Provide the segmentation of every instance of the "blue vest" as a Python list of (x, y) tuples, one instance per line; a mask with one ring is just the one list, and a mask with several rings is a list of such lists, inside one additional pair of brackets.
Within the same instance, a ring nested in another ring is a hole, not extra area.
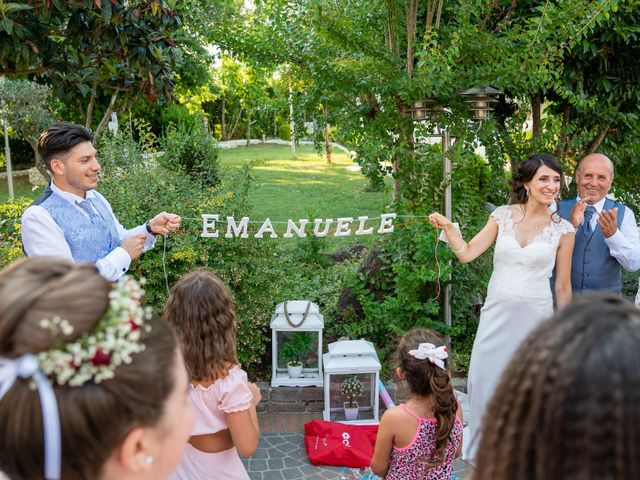
[[(617, 260), (611, 256), (609, 248), (605, 242), (603, 234), (600, 227), (596, 225), (593, 231), (588, 237), (584, 234), (584, 222), (576, 231), (572, 261), (571, 276), (572, 289), (575, 294), (595, 290), (602, 290), (620, 293), (622, 288), (621, 267)], [(618, 207), (617, 220), (617, 225), (619, 229), (624, 216), (625, 206), (619, 202), (606, 198), (603, 210), (608, 211), (614, 208)], [(576, 199), (561, 201), (559, 212), (562, 217), (568, 220), (571, 212), (576, 203)]]
[(93, 215), (89, 218), (78, 210), (75, 206), (47, 187), (43, 195), (33, 203), (45, 208), (64, 233), (65, 240), (69, 246), (73, 259), (77, 263), (94, 263), (105, 256), (118, 246), (120, 242), (115, 223), (109, 209), (99, 197), (95, 196), (90, 199), (91, 204), (99, 214)]

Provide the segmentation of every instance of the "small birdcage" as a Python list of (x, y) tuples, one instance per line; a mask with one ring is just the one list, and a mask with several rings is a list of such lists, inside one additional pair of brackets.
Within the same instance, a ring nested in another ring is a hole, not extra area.
[(379, 420), (379, 405), (378, 388), (379, 374), (381, 366), (372, 343), (362, 340), (344, 340), (329, 344), (327, 353), (323, 355), (324, 361), (324, 420), (358, 424), (377, 424)]
[(270, 324), (272, 331), (272, 387), (283, 386), (323, 386), (322, 351), (322, 334), (324, 326), (323, 317), (319, 311), (318, 305), (309, 301), (287, 301), (277, 305)]

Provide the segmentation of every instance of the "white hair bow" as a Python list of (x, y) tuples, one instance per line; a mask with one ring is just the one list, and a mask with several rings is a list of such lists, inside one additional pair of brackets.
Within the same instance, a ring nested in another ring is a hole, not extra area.
[(0, 401), (11, 388), (18, 378), (26, 379), (33, 378), (39, 394), (42, 414), (45, 445), (45, 467), (44, 478), (51, 480), (59, 480), (61, 473), (61, 436), (59, 415), (54, 391), (46, 376), (40, 370), (36, 357), (30, 354), (26, 354), (14, 359), (0, 358)]
[(417, 349), (409, 350), (408, 354), (419, 360), (423, 360), (428, 359), (433, 364), (445, 370), (445, 365), (443, 360), (448, 358), (448, 354), (445, 346), (435, 347), (435, 345), (431, 343), (420, 343)]

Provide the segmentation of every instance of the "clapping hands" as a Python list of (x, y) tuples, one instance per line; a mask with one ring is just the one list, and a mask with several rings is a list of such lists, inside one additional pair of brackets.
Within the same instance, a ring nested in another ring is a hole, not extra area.
[(581, 224), (583, 222), (585, 209), (589, 205), (582, 199), (577, 201), (569, 216), (569, 222), (577, 229)]
[(617, 228), (617, 218), (618, 208), (614, 208), (606, 212), (603, 210), (599, 215), (597, 222), (605, 238), (609, 238), (616, 232)]
[[(617, 218), (618, 208), (614, 208), (608, 211), (603, 210), (599, 213), (597, 223), (606, 239), (610, 237), (617, 231)], [(581, 225), (584, 220), (584, 213), (588, 205), (585, 200), (580, 199), (576, 204), (570, 214), (569, 220), (576, 229)]]

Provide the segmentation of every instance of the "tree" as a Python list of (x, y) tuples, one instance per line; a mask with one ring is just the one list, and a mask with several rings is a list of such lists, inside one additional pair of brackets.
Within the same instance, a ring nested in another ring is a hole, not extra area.
[[(2, 20), (0, 24), (0, 74), (11, 76), (27, 75), (51, 86), (54, 94), (68, 105), (76, 107), (88, 126), (97, 125), (96, 132), (100, 133), (105, 127), (113, 111), (124, 111), (136, 98), (144, 97), (150, 103), (169, 99), (174, 85), (173, 72), (178, 53), (175, 35), (181, 26), (180, 10), (186, 8), (176, 0), (73, 0), (69, 1), (49, 0), (41, 3), (25, 2), (2, 3)], [(98, 104), (104, 108), (97, 117), (95, 111)]]
[(640, 39), (637, 34), (640, 21), (640, 2), (635, 0), (621, 3), (595, 24), (576, 46), (563, 56), (563, 70), (558, 82), (550, 86), (545, 96), (549, 101), (550, 110), (560, 118), (560, 138), (555, 151), (558, 156), (580, 157), (597, 151), (612, 130), (618, 134), (634, 130), (640, 114), (640, 82), (640, 65), (637, 60), (640, 55)]
[[(449, 127), (461, 125), (456, 137), (466, 137), (464, 121), (469, 115), (457, 93), (473, 86), (493, 85), (507, 94), (499, 106), (500, 115), (492, 126), (497, 132), (496, 140), (510, 145), (514, 131), (507, 129), (507, 119), (516, 113), (515, 105), (506, 98), (519, 99), (520, 108), (539, 110), (543, 93), (558, 85), (565, 67), (566, 59), (583, 40), (618, 9), (619, 0), (597, 0), (590, 3), (572, 0), (520, 2), (509, 0), (458, 2), (403, 0), (355, 0), (348, 3), (305, 0), (293, 3), (282, 0), (267, 0), (250, 9), (223, 4), (216, 11), (216, 25), (208, 24), (210, 40), (232, 54), (251, 62), (270, 65), (291, 64), (308, 85), (305, 95), (307, 104), (314, 98), (318, 105), (328, 105), (333, 116), (338, 119), (342, 136), (354, 146), (364, 172), (378, 184), (390, 164), (394, 179), (394, 199), (401, 200), (401, 182), (411, 181), (412, 170), (403, 167), (411, 164), (415, 156), (413, 123), (406, 114), (413, 100), (431, 98), (451, 108), (453, 118), (440, 118), (440, 124)], [(502, 150), (513, 154), (509, 160), (515, 164), (523, 146), (514, 144)], [(547, 137), (527, 140), (527, 148), (533, 150), (551, 140)], [(537, 138), (540, 124), (536, 113), (535, 126)], [(558, 135), (557, 127), (551, 134)]]
[(219, 67), (214, 73), (220, 106), (220, 115), (219, 120), (221, 127), (221, 140), (233, 139), (242, 119), (245, 127), (244, 131), (248, 139), (251, 134), (251, 126), (257, 122), (262, 123), (263, 132), (270, 119), (272, 110), (272, 100), (269, 96), (270, 91), (273, 92), (269, 83), (272, 73), (267, 69), (248, 65), (243, 62), (235, 60), (227, 56), (223, 56)]
[(49, 174), (43, 164), (37, 160), (37, 141), (40, 133), (55, 121), (53, 101), (49, 87), (25, 80), (18, 80), (14, 81), (0, 76), (0, 98), (5, 100), (6, 104), (9, 125), (23, 138), (28, 141), (34, 151), (34, 158), (36, 158), (36, 165), (41, 173), (47, 178)]

